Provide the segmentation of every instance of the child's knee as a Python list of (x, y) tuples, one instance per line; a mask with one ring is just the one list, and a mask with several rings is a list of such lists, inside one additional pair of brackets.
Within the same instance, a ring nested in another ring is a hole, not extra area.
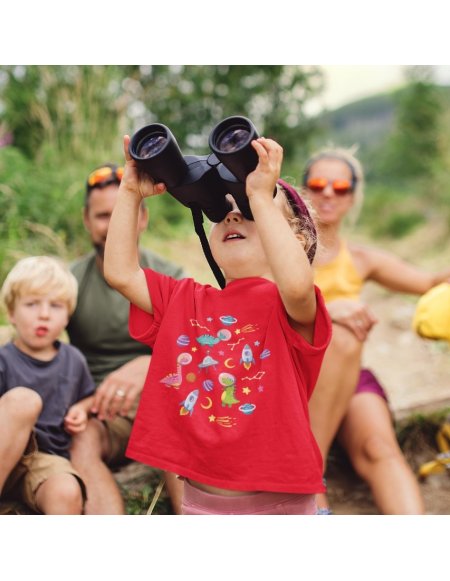
[(34, 423), (36, 421), (42, 410), (43, 403), (41, 398), (38, 393), (31, 389), (24, 387), (17, 387), (8, 391), (1, 399), (3, 404), (6, 408), (9, 415)]
[(82, 514), (84, 501), (82, 490), (78, 479), (72, 474), (67, 473), (50, 476), (39, 488), (36, 495), (37, 503), (42, 512), (49, 514)]

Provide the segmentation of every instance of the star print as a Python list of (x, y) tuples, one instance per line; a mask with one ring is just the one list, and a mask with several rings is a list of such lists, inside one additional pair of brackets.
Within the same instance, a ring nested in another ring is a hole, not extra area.
[(209, 421), (212, 422), (214, 422), (216, 418), (214, 415), (210, 415), (209, 417)]
[(196, 348), (195, 346), (191, 348), (192, 353), (193, 352), (196, 352), (197, 350), (197, 346)]
[(260, 392), (263, 392), (264, 390), (264, 388), (261, 384), (258, 388), (259, 393)]
[(254, 344), (255, 346), (259, 346), (260, 344), (260, 342), (259, 341), (255, 341)]
[(219, 355), (222, 356), (224, 355), (224, 351), (219, 351)]
[(213, 318), (212, 317), (208, 317), (206, 320), (209, 322), (212, 322), (213, 320)]
[(242, 392), (247, 395), (251, 392), (251, 389), (248, 387), (246, 387), (242, 389)]
[(236, 329), (235, 332), (236, 335), (240, 334), (241, 330), (240, 332), (240, 329)]

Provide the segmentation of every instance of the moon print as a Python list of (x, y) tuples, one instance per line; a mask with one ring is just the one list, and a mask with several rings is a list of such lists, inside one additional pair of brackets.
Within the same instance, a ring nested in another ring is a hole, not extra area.
[(210, 397), (206, 395), (207, 405), (200, 404), (202, 408), (206, 410), (206, 409), (210, 409), (212, 406), (212, 401)]
[(232, 364), (233, 360), (232, 358), (227, 358), (224, 362), (225, 367), (231, 369), (235, 367), (234, 363), (233, 362)]

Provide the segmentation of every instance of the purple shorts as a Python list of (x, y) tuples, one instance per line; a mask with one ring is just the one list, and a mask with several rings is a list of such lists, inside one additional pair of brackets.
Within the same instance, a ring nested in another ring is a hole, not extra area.
[(184, 479), (184, 489), (182, 505), (182, 515), (189, 515), (306, 515), (317, 515), (317, 508), (314, 494), (297, 494), (262, 492), (244, 494), (237, 496), (222, 496), (205, 492), (191, 485), (188, 481)]
[(378, 395), (384, 399), (387, 403), (388, 400), (387, 396), (383, 388), (375, 376), (370, 370), (366, 369), (361, 369), (360, 375), (357, 386), (355, 390), (355, 394), (362, 393), (373, 393)]

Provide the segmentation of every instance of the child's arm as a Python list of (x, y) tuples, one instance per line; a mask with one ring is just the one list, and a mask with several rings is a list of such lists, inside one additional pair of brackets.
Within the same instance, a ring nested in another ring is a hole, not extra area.
[(152, 313), (152, 306), (144, 272), (139, 263), (138, 252), (138, 221), (139, 207), (143, 198), (165, 192), (164, 184), (154, 184), (150, 179), (138, 174), (136, 163), (130, 156), (128, 150), (129, 136), (124, 136), (124, 150), (126, 161), (124, 175), (120, 186), (117, 200), (110, 221), (105, 248), (104, 267), (104, 275), (108, 283), (122, 294), (131, 302), (146, 312)]
[(73, 435), (83, 431), (86, 429), (90, 409), (94, 399), (93, 395), (77, 402), (70, 407), (64, 419), (64, 428), (68, 433)]
[(284, 305), (294, 327), (302, 333), (307, 338), (311, 337), (316, 314), (316, 301), (313, 278), (313, 272), (301, 241), (296, 237), (280, 207), (274, 203), (273, 192), (280, 174), (282, 159), (282, 148), (276, 142), (264, 138), (260, 138), (252, 143), (259, 156), (259, 162), (257, 168), (247, 177), (246, 188), (255, 222), (269, 263), (274, 280), (277, 285)]

